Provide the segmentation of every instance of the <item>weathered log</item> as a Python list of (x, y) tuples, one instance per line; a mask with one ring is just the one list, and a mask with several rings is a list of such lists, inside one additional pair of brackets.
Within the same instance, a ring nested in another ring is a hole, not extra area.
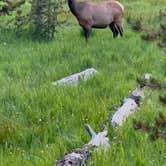
[(75, 151), (65, 155), (66, 156), (62, 157), (64, 158), (56, 162), (54, 166), (83, 166), (88, 158), (89, 156), (89, 151), (88, 146), (84, 146), (84, 147), (80, 149), (76, 149)]
[(130, 99), (132, 98), (129, 98), (125, 99), (123, 104), (116, 112), (113, 116), (111, 121), (111, 125), (115, 128), (122, 125), (125, 120), (126, 120), (128, 116), (134, 112), (138, 106), (135, 101), (136, 100)]
[(57, 81), (51, 83), (54, 85), (65, 85), (67, 84), (76, 85), (74, 86), (78, 85), (79, 81), (82, 80), (86, 81), (95, 74), (98, 72), (93, 68), (88, 68), (90, 69), (87, 69), (79, 73), (74, 74), (69, 76)]
[(95, 133), (91, 127), (87, 124), (85, 127), (88, 132), (92, 138), (90, 142), (82, 147), (82, 148), (74, 150), (73, 152), (67, 154), (60, 160), (56, 162), (54, 166), (83, 166), (87, 160), (89, 156), (90, 152), (89, 153), (90, 148), (96, 148), (100, 146), (101, 146), (106, 150), (110, 147), (109, 142), (109, 138), (107, 136), (107, 128), (103, 128), (105, 129), (101, 132), (97, 134)]
[[(121, 107), (117, 109), (117, 110), (113, 116), (112, 115), (111, 124), (114, 128), (118, 128), (117, 127), (122, 125), (126, 120), (128, 116), (136, 111), (139, 106), (140, 102), (140, 99), (144, 96), (143, 92), (144, 88), (139, 85), (138, 86), (135, 90), (133, 90), (127, 99), (126, 97), (123, 101), (123, 103)], [(150, 81), (151, 77), (151, 75), (149, 74), (145, 74), (144, 78), (147, 83)]]
[[(90, 142), (87, 144), (82, 147), (84, 148), (78, 149), (77, 149), (74, 151), (65, 155), (62, 159), (56, 162), (54, 166), (83, 166), (88, 158), (90, 153), (89, 150), (91, 147), (93, 148), (101, 146), (106, 150), (110, 147), (109, 140), (109, 139), (107, 136), (107, 128), (106, 128), (101, 132), (97, 134), (95, 133), (89, 125), (84, 126), (92, 138)], [(115, 128), (122, 125), (129, 115), (135, 112), (139, 106), (140, 100), (144, 95), (143, 91), (144, 89), (139, 86), (131, 92), (128, 98), (125, 98), (123, 101), (123, 105), (119, 108), (118, 108), (116, 112), (113, 116), (111, 120), (111, 125)], [(73, 79), (71, 78), (74, 78), (74, 85), (77, 85), (78, 81), (79, 81), (80, 73), (78, 73), (76, 74), (71, 76), (63, 79), (58, 82), (55, 82), (56, 86), (57, 84), (61, 84), (63, 85), (67, 83), (73, 83)], [(147, 83), (151, 77), (151, 75), (149, 74), (145, 74), (145, 79)], [(85, 77), (84, 73), (83, 76), (84, 79)], [(87, 80), (89, 76), (89, 75), (86, 78)], [(96, 71), (95, 69), (95, 71), (94, 74)]]

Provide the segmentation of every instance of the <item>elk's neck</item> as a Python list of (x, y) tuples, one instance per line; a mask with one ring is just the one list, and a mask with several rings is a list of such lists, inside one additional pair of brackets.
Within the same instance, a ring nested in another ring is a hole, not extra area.
[(78, 2), (75, 0), (66, 0), (68, 1), (68, 5), (72, 13), (76, 16), (77, 14), (76, 7)]

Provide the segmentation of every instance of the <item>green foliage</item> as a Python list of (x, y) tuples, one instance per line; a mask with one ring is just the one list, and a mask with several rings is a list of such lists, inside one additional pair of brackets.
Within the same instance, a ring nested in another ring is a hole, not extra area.
[(166, 9), (164, 10), (160, 10), (159, 17), (158, 15), (159, 18), (160, 26), (159, 35), (160, 39), (159, 46), (163, 48), (164, 48), (164, 49), (166, 53)]
[(165, 115), (161, 112), (158, 113), (160, 114), (156, 116), (154, 122), (152, 126), (149, 125), (148, 122), (143, 122), (139, 120), (139, 121), (137, 120), (133, 121), (133, 123), (134, 129), (146, 132), (149, 134), (151, 140), (164, 139), (165, 142), (166, 140), (166, 119)]
[(5, 14), (5, 18), (4, 18), (4, 16), (1, 17), (5, 20), (7, 20), (6, 23), (2, 24), (3, 29), (7, 29), (13, 31), (13, 29), (15, 30), (16, 34), (17, 37), (24, 36), (24, 34), (32, 35), (34, 39), (41, 40), (48, 40), (46, 41), (53, 39), (57, 24), (58, 24), (58, 16), (61, 12), (63, 7), (64, 1), (62, 0), (50, 0), (46, 1), (42, 0), (35, 0), (30, 3), (28, 0), (25, 4), (25, 0), (21, 0), (10, 6), (4, 2), (1, 4), (3, 8), (5, 4), (6, 8), (10, 7), (10, 11), (12, 10), (12, 14), (11, 12), (7, 19), (6, 19), (7, 15), (6, 14), (9, 14), (9, 11), (7, 10), (8, 13)]
[(139, 32), (143, 30), (143, 26), (142, 17), (135, 18), (134, 16), (134, 19), (132, 15), (128, 15), (126, 21), (127, 19), (127, 21), (131, 26), (132, 29), (136, 31), (140, 31)]
[(0, 1), (0, 8), (4, 7), (2, 6), (7, 6), (7, 3), (2, 1)]
[(24, 28), (27, 23), (28, 18), (22, 14), (22, 10), (17, 10), (17, 13), (15, 17), (15, 24), (14, 22), (16, 35), (18, 37), (20, 37), (24, 30)]
[[(113, 104), (121, 105), (121, 98), (125, 98), (136, 85), (136, 78), (146, 73), (151, 73), (158, 80), (162, 82), (166, 82), (166, 67), (165, 56), (160, 49), (156, 48), (156, 43), (149, 43), (141, 39), (140, 36), (131, 30), (129, 25), (124, 21), (124, 26), (125, 34), (123, 38), (118, 38), (114, 41), (110, 29), (100, 30), (94, 30), (94, 34), (87, 45), (80, 34), (80, 30), (78, 24), (72, 15), (70, 15), (70, 26), (65, 27), (57, 33), (56, 39), (48, 43), (42, 43), (34, 42), (26, 38), (13, 38), (14, 35), (8, 31), (1, 30), (0, 41), (0, 88), (1, 86), (0, 95), (0, 133), (0, 165), (5, 166), (17, 166), (22, 165), (26, 166), (41, 165), (39, 166), (53, 165), (57, 159), (61, 158), (65, 153), (82, 146), (91, 139), (84, 129), (84, 125), (88, 123), (93, 127), (95, 131), (101, 131), (105, 123), (109, 123), (108, 114), (114, 114)], [(153, 125), (155, 116), (161, 111), (165, 116), (165, 105), (160, 103), (158, 96), (165, 94), (164, 90), (154, 90), (146, 89), (144, 98), (141, 102), (139, 111), (132, 115), (117, 132), (114, 133), (109, 126), (109, 135), (111, 147), (107, 153), (99, 149), (98, 153), (94, 151), (91, 157), (88, 161), (87, 165), (102, 166), (132, 166), (136, 165), (155, 166), (165, 166), (166, 160), (166, 154), (165, 141), (158, 139), (155, 141), (150, 141), (148, 135), (134, 130), (132, 126), (133, 119), (140, 119)], [(100, 72), (92, 79), (86, 82), (81, 82), (78, 87), (56, 87), (52, 86), (51, 82), (66, 76), (80, 71), (88, 67), (93, 67)], [(127, 10), (139, 17), (144, 11), (143, 25), (147, 27), (146, 20), (153, 11), (157, 15), (162, 5), (155, 0), (155, 5), (151, 1), (139, 0), (135, 1), (123, 0)], [(152, 22), (151, 25), (156, 27), (156, 22)], [(146, 10), (140, 11), (144, 9), (146, 5)]]
[(49, 40), (53, 39), (55, 30), (55, 28), (57, 21), (58, 10), (60, 6), (62, 1), (52, 0), (46, 0), (48, 1), (42, 0), (35, 0), (33, 1), (32, 2), (32, 6), (30, 16), (34, 26), (34, 33), (33, 31), (34, 38), (40, 39)]
[[(59, 33), (56, 40), (50, 43), (35, 43), (31, 41), (26, 41), (22, 39), (15, 39), (5, 40), (7, 45), (1, 44), (0, 58), (2, 63), (0, 66), (0, 78), (1, 94), (0, 101), (1, 113), (8, 119), (12, 120), (12, 132), (10, 132), (7, 143), (10, 145), (0, 151), (0, 158), (3, 163), (10, 166), (13, 160), (15, 165), (33, 165), (33, 161), (37, 165), (51, 165), (68, 151), (81, 146), (88, 142), (90, 139), (84, 128), (84, 124), (89, 123), (97, 131), (102, 130), (103, 126), (108, 120), (108, 114), (115, 111), (111, 108), (115, 104), (120, 105), (120, 100), (128, 94), (130, 90), (136, 86), (136, 78), (146, 72), (150, 72), (159, 80), (165, 81), (164, 70), (164, 59), (154, 43), (148, 43), (141, 40), (139, 36), (127, 29), (124, 37), (114, 40), (109, 29), (100, 31), (97, 30), (87, 46), (84, 39), (80, 34), (79, 28), (69, 28), (64, 29)], [(150, 124), (151, 118), (156, 112), (160, 111), (164, 112), (166, 106), (159, 104), (158, 99), (159, 91), (147, 91), (141, 104), (140, 111), (132, 116), (120, 130), (114, 134), (110, 130), (111, 148), (107, 156), (103, 153), (93, 154), (89, 161), (89, 165), (116, 165), (134, 165), (141, 163), (148, 165), (155, 165), (150, 159), (153, 158), (155, 163), (161, 165), (165, 162), (163, 146), (162, 141), (153, 142), (149, 142), (147, 136), (132, 130), (132, 117), (146, 118)], [(51, 85), (51, 82), (73, 73), (78, 72), (86, 68), (87, 66), (96, 68), (101, 73), (93, 79), (85, 83), (83, 82), (77, 87), (55, 87)], [(1, 145), (6, 146), (3, 142)], [(21, 135), (20, 140), (17, 139)]]
[(8, 14), (8, 11), (10, 7), (6, 2), (0, 1), (0, 16), (3, 14)]

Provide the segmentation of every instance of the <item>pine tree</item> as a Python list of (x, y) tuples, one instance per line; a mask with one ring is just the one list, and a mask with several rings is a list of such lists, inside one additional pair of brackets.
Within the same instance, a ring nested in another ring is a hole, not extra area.
[(56, 0), (33, 0), (32, 3), (31, 14), (31, 18), (33, 25), (33, 35), (36, 39), (45, 40), (51, 40), (54, 36), (55, 28), (57, 20), (57, 16), (58, 12), (57, 12), (60, 6), (60, 3)]

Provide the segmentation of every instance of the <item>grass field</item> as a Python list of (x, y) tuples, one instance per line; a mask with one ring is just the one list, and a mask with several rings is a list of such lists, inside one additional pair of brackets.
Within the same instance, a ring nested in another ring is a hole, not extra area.
[[(69, 20), (70, 26), (60, 28), (54, 41), (46, 43), (38, 43), (26, 38), (17, 39), (11, 33), (0, 31), (0, 97), (0, 166), (29, 166), (34, 165), (39, 166), (46, 166), (53, 165), (57, 159), (61, 158), (65, 153), (70, 151), (87, 143), (90, 139), (84, 128), (84, 124), (88, 123), (97, 131), (101, 131), (105, 123), (109, 121), (108, 116), (109, 113), (114, 113), (113, 104), (120, 105), (122, 99), (128, 95), (130, 90), (136, 87), (136, 78), (146, 73), (150, 73), (156, 78), (166, 83), (166, 56), (163, 51), (157, 47), (157, 42), (149, 42), (141, 40), (139, 33), (132, 31), (129, 24), (124, 19), (124, 26), (125, 34), (123, 38), (113, 39), (110, 29), (100, 30), (94, 30), (88, 46), (85, 42), (80, 29), (72, 15)], [(102, 166), (166, 166), (166, 143), (161, 139), (152, 142), (146, 133), (135, 131), (132, 126), (132, 118), (145, 120), (152, 124), (158, 112), (163, 112), (166, 116), (166, 107), (158, 101), (158, 95), (166, 93), (162, 90), (154, 90), (146, 89), (145, 97), (141, 102), (141, 106), (138, 112), (131, 116), (124, 125), (115, 134), (110, 127), (109, 135), (111, 147), (109, 151), (104, 155), (102, 148), (97, 153), (94, 151), (87, 165)], [(166, 0), (137, 0), (133, 1), (129, 0), (122, 0), (128, 14), (139, 17), (142, 16), (145, 27), (157, 27), (155, 19), (160, 9), (164, 8)], [(90, 67), (93, 67), (100, 72), (95, 78), (85, 82), (81, 82), (78, 87), (67, 86), (65, 87), (56, 87), (51, 85), (52, 82), (66, 76), (83, 70)]]

